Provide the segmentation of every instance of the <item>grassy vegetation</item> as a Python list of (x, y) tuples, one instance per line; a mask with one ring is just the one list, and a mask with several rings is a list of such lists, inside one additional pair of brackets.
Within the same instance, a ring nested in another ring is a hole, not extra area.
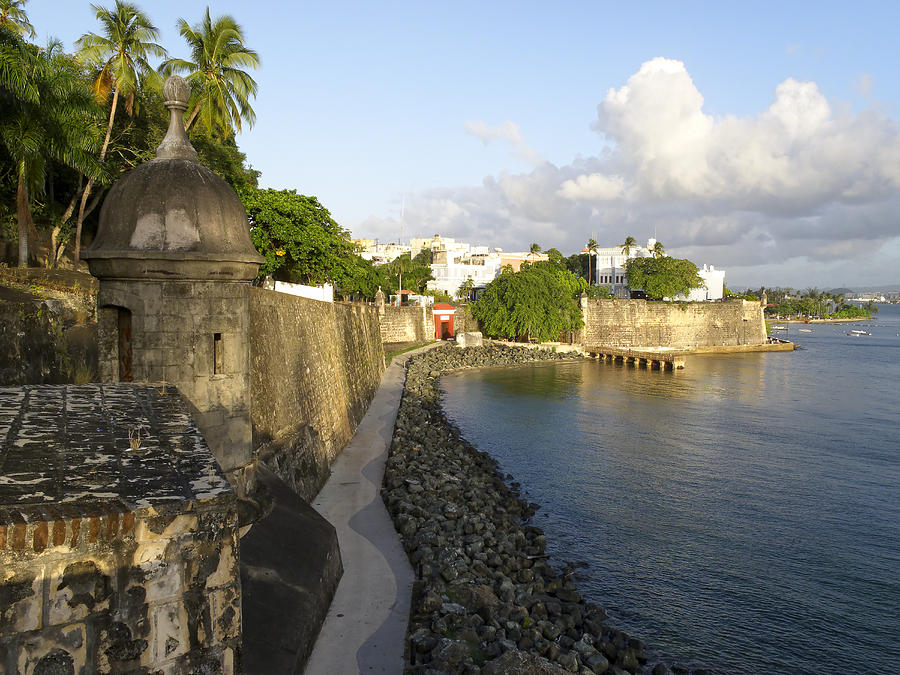
[(424, 343), (420, 344), (416, 344), (394, 351), (385, 352), (385, 367), (389, 366), (391, 362), (394, 357), (408, 352), (413, 351), (422, 347), (428, 343)]

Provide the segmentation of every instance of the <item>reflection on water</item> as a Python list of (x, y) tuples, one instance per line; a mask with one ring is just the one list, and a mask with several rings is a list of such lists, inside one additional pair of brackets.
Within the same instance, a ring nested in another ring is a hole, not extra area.
[(692, 356), (685, 371), (663, 372), (589, 361), (462, 373), (444, 378), (446, 410), (473, 443), (494, 455), (544, 508), (537, 518), (559, 560), (578, 559), (590, 564), (581, 583), (585, 593), (607, 608), (622, 626), (680, 662), (709, 665), (726, 672), (836, 673), (845, 671), (850, 643), (868, 672), (892, 672), (900, 660), (900, 453), (896, 430), (900, 405), (900, 308), (886, 307), (868, 339), (846, 336), (847, 326), (817, 326), (814, 334), (795, 334), (807, 349), (792, 353)]

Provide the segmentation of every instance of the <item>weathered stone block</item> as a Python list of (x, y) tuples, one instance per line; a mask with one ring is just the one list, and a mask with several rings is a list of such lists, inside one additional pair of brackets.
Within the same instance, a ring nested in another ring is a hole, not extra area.
[(212, 634), (208, 637), (205, 647), (217, 644), (223, 644), (231, 640), (238, 639), (240, 635), (240, 618), (241, 614), (239, 589), (234, 586), (230, 586), (213, 590), (207, 595), (209, 601)]
[(11, 633), (31, 631), (39, 629), (42, 624), (43, 590), (44, 571), (41, 567), (22, 564), (14, 568), (8, 565), (0, 571), (0, 635)]
[(48, 566), (47, 573), (49, 585), (47, 612), (49, 625), (59, 625), (86, 618), (93, 613), (107, 611), (110, 607), (110, 598), (113, 592), (113, 576), (115, 572), (115, 564), (110, 560), (103, 561), (95, 559), (75, 560), (69, 559), (55, 562)]
[(483, 335), (479, 332), (465, 332), (461, 333), (457, 333), (456, 339), (458, 347), (481, 347), (483, 344)]
[[(140, 565), (144, 577), (143, 585), (146, 591), (146, 603), (157, 603), (179, 597), (183, 591), (182, 568), (179, 560), (157, 560)], [(164, 551), (165, 557), (169, 558), (168, 551)]]
[(85, 673), (87, 662), (87, 653), (84, 623), (76, 623), (70, 625), (52, 628), (44, 631), (22, 635), (19, 641), (19, 649), (16, 661), (18, 673), (25, 675), (51, 673)]
[(153, 607), (150, 612), (150, 619), (152, 627), (150, 645), (142, 660), (144, 665), (158, 664), (168, 660), (176, 658), (188, 652), (191, 647), (188, 630), (188, 618), (184, 605), (180, 600)]

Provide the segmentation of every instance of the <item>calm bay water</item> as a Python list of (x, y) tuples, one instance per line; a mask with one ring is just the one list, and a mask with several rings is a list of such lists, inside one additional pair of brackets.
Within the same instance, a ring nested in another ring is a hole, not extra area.
[[(789, 353), (689, 357), (685, 371), (651, 371), (590, 361), (464, 372), (443, 378), (445, 410), (471, 442), (494, 457), (521, 483), (528, 499), (542, 505), (534, 522), (545, 529), (554, 560), (585, 562), (578, 583), (585, 596), (606, 608), (614, 623), (676, 662), (731, 673), (900, 673), (900, 306), (882, 306), (877, 319), (867, 324), (811, 325), (805, 334), (793, 323), (788, 335), (805, 349)], [(848, 337), (851, 327), (869, 330), (872, 337)]]

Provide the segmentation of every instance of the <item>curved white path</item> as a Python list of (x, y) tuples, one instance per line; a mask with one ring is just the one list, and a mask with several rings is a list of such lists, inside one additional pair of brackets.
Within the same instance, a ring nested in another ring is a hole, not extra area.
[(314, 501), (313, 507), (336, 528), (344, 572), (305, 671), (307, 675), (346, 675), (354, 673), (402, 673), (404, 665), (403, 656), (414, 574), (380, 495), (384, 468), (403, 389), (408, 353), (395, 357), (385, 373), (378, 391), (354, 436), (333, 464), (331, 476)]

